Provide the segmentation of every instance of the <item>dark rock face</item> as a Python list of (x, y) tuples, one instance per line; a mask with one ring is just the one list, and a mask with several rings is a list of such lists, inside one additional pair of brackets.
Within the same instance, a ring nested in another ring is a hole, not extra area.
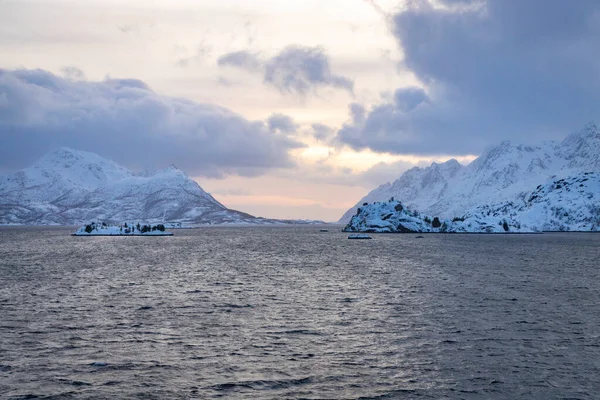
[(398, 224), (396, 231), (400, 233), (414, 233), (416, 232), (412, 230), (407, 228), (401, 224)]

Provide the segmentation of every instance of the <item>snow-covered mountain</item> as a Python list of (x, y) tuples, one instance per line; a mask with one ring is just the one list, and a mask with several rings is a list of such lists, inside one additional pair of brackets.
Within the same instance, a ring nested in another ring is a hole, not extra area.
[(532, 189), (551, 179), (569, 178), (585, 172), (600, 173), (600, 130), (592, 123), (580, 132), (570, 135), (561, 142), (546, 142), (538, 146), (513, 145), (509, 142), (503, 142), (499, 145), (488, 149), (479, 157), (465, 167), (453, 159), (441, 164), (433, 163), (430, 167), (424, 168), (415, 167), (407, 171), (394, 182), (384, 184), (369, 193), (341, 217), (340, 222), (347, 223), (361, 204), (387, 201), (391, 198), (399, 200), (410, 209), (419, 211), (425, 214), (447, 218), (459, 217), (478, 207), (503, 202), (524, 203)]
[(589, 172), (575, 174), (565, 178), (553, 178), (538, 186), (532, 191), (527, 193), (523, 201), (511, 201), (481, 206), (467, 212), (463, 217), (465, 225), (473, 222), (472, 226), (468, 226), (469, 231), (473, 231), (476, 226), (482, 222), (489, 224), (497, 223), (506, 221), (510, 231), (525, 232), (550, 231), (600, 231), (600, 174)]
[(77, 225), (94, 221), (119, 222), (125, 221), (170, 222), (179, 222), (190, 224), (244, 223), (267, 223), (275, 221), (254, 217), (248, 214), (226, 208), (183, 172), (173, 166), (153, 173), (135, 174), (114, 162), (92, 153), (63, 147), (45, 155), (32, 166), (10, 175), (0, 176), (0, 224), (28, 224)]
[(343, 230), (351, 232), (480, 232), (489, 233), (512, 232), (569, 231), (600, 231), (600, 174), (587, 172), (564, 178), (550, 180), (527, 193), (524, 200), (503, 202), (479, 206), (456, 218), (448, 219), (427, 216), (410, 210), (397, 200), (367, 204), (360, 207)]

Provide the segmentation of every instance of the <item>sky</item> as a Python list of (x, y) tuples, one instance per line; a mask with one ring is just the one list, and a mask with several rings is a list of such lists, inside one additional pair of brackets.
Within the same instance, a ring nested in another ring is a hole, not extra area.
[(228, 207), (264, 217), (336, 220), (371, 189), (399, 177), (406, 169), (455, 158), (466, 165), (486, 148), (505, 140), (527, 144), (560, 139), (599, 119), (600, 89), (600, 2), (583, 0), (472, 0), (253, 0), (0, 0), (0, 173), (9, 173), (26, 167), (47, 152), (61, 146), (96, 152), (135, 171), (176, 165)]

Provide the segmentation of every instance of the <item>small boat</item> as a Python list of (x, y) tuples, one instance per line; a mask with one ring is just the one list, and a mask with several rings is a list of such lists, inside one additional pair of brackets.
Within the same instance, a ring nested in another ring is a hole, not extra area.
[(348, 239), (371, 239), (373, 238), (368, 235), (364, 234), (352, 234), (348, 236)]
[(327, 229), (321, 229), (318, 231), (323, 232), (329, 232), (329, 230)]

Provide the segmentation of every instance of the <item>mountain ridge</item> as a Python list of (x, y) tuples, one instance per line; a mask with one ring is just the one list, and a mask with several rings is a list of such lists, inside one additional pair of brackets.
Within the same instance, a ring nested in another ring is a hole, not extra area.
[(523, 198), (533, 188), (551, 178), (564, 178), (583, 172), (600, 172), (600, 131), (594, 123), (589, 123), (583, 130), (569, 135), (561, 142), (545, 142), (535, 146), (522, 145), (504, 141), (497, 145), (488, 148), (477, 158), (467, 165), (462, 165), (452, 159), (440, 164), (436, 163), (424, 168), (415, 167), (405, 172), (393, 182), (382, 185), (370, 192), (342, 216), (340, 222), (347, 223), (361, 204), (387, 200), (393, 198), (402, 201), (408, 208), (428, 214), (445, 218), (458, 217), (479, 206), (504, 201), (516, 201)]
[(164, 169), (136, 174), (121, 165), (90, 152), (61, 147), (46, 154), (31, 166), (12, 174), (0, 175), (0, 224), (49, 225), (78, 225), (92, 221), (102, 221), (118, 223), (124, 221), (173, 222), (188, 224), (256, 224), (293, 222), (256, 217), (240, 211), (228, 209), (183, 172), (173, 165)]
[(426, 232), (471, 233), (527, 233), (551, 231), (559, 231), (596, 232), (600, 231), (600, 173), (586, 172), (559, 179), (550, 179), (529, 192), (523, 201), (511, 201), (482, 205), (470, 210), (460, 217), (451, 219), (428, 216), (409, 209), (399, 201), (392, 199), (386, 202), (377, 202), (360, 206), (343, 231), (352, 232), (408, 233)]

